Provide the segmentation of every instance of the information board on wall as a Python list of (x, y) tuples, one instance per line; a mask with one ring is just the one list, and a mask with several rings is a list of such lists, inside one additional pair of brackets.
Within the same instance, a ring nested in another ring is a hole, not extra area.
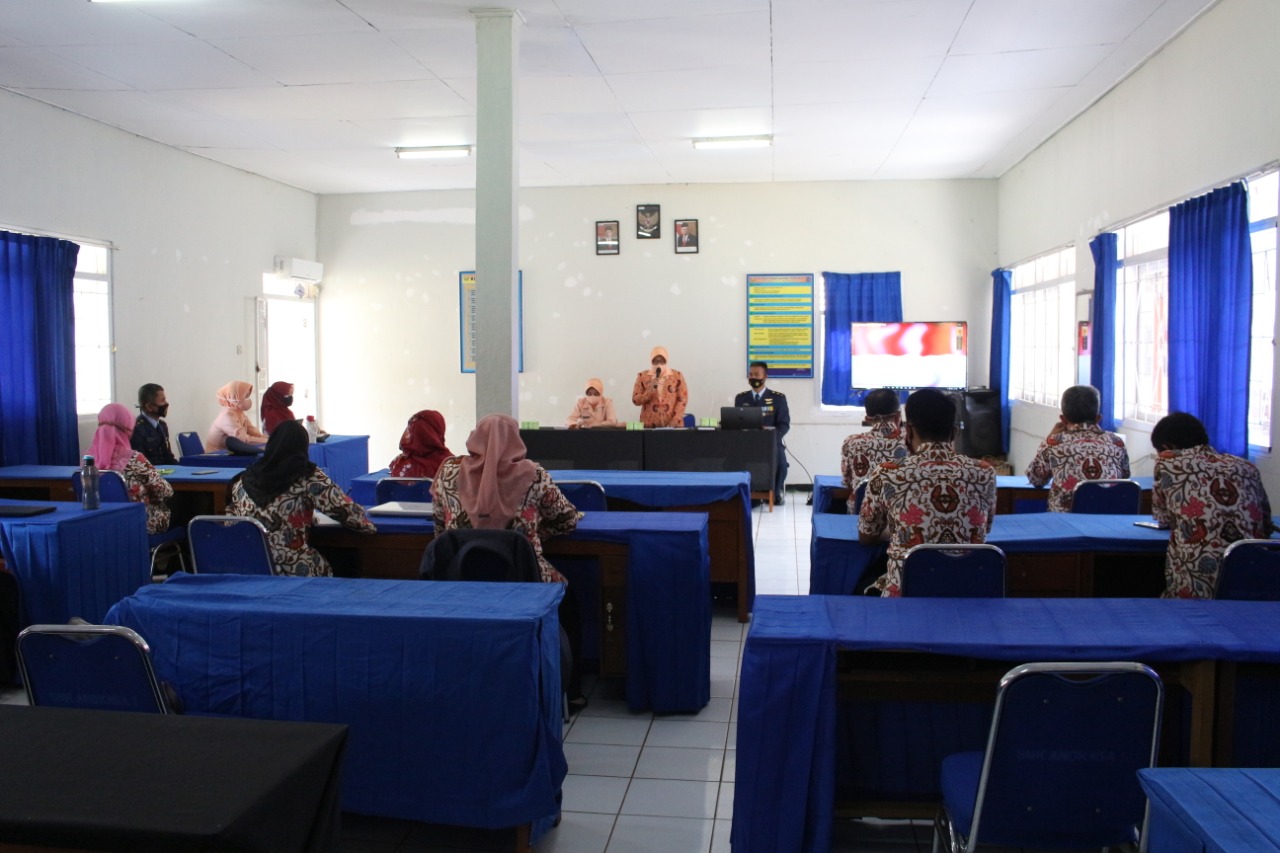
[(814, 374), (814, 274), (753, 274), (747, 276), (747, 299), (748, 361), (763, 361), (769, 364), (769, 378), (811, 378)]
[[(477, 320), (476, 275), (474, 271), (459, 272), (460, 316), (460, 351), (461, 373), (472, 373), (476, 372), (476, 334)], [(518, 337), (517, 344), (518, 371), (523, 373), (523, 271), (518, 272), (516, 309), (517, 313), (516, 323)]]

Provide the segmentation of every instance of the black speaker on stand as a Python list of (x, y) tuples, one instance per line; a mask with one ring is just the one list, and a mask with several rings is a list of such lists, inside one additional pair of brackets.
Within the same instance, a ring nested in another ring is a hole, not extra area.
[(998, 392), (990, 389), (968, 389), (961, 391), (951, 392), (950, 396), (957, 408), (957, 436), (955, 445), (958, 453), (972, 457), (1001, 456), (1004, 452), (1002, 445), (1001, 405)]

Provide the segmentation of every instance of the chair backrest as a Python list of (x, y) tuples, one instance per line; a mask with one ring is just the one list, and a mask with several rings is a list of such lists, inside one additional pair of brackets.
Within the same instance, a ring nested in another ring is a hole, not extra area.
[(1086, 480), (1077, 484), (1073, 492), (1072, 505), (1072, 512), (1082, 514), (1122, 514), (1131, 515), (1140, 513), (1141, 487), (1135, 480)]
[(428, 502), (432, 500), (430, 490), (432, 482), (432, 478), (385, 477), (378, 480), (375, 486), (375, 501), (379, 504), (395, 501)]
[(514, 582), (541, 582), (541, 572), (533, 546), (523, 534), (513, 530), (450, 529), (437, 534), (427, 548), (420, 565), (420, 576), (427, 580)]
[(267, 542), (267, 531), (259, 520), (246, 517), (215, 515), (202, 515), (192, 518), (188, 525), (188, 539), (192, 560), (192, 573), (207, 573), (269, 575), (273, 574), (273, 567)]
[(905, 597), (937, 597), (1004, 598), (1006, 588), (1006, 560), (1004, 552), (996, 546), (987, 544), (923, 544), (912, 547), (905, 556), (902, 568), (900, 593)]
[(1232, 543), (1225, 551), (1216, 580), (1215, 599), (1270, 601), (1280, 601), (1280, 540), (1243, 539)]
[(697, 423), (696, 417), (692, 414), (686, 413), (683, 417), (683, 426), (687, 428), (695, 428)]
[(196, 432), (182, 432), (178, 434), (178, 439), (181, 455), (184, 456), (200, 455), (205, 452), (201, 438)]
[(71, 624), (67, 625), (32, 625), (18, 634), (17, 656), (24, 685), (30, 705), (159, 713), (168, 714), (170, 709), (152, 668), (149, 647), (137, 633), (126, 627), (107, 625)]
[(605, 489), (599, 482), (591, 480), (557, 480), (555, 484), (570, 502), (580, 511), (589, 512), (607, 511), (608, 507)]
[[(113, 470), (99, 470), (99, 497), (101, 502), (118, 503), (130, 502), (127, 486), (121, 473)], [(72, 488), (77, 500), (83, 500), (83, 491), (82, 472), (78, 470), (71, 475)]]
[(1140, 663), (1028, 663), (1006, 673), (1000, 684), (974, 806), (969, 845), (990, 844), (1012, 847), (1097, 848), (1135, 841), (1147, 802), (1136, 777), (1137, 770), (1153, 766), (1158, 742), (1164, 689), (1157, 674)]

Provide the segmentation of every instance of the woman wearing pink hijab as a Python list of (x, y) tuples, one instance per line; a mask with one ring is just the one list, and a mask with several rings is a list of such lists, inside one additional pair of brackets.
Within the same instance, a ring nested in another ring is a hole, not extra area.
[(206, 451), (227, 450), (239, 454), (262, 454), (268, 437), (255, 427), (245, 414), (253, 406), (251, 398), (253, 387), (249, 382), (233, 381), (219, 389), (216, 396), (222, 410), (209, 429), (204, 442)]
[[(441, 464), (431, 486), (434, 522), (436, 531), (458, 528), (513, 529), (525, 536), (534, 548), (544, 582), (568, 583), (543, 555), (541, 537), (570, 533), (577, 526), (578, 514), (542, 466), (528, 459), (517, 421), (507, 415), (491, 414), (482, 418), (466, 441), (468, 456), (451, 457)], [(580, 659), (580, 620), (574, 595), (565, 594), (560, 609), (560, 618), (573, 646), (575, 661)], [(575, 663), (569, 686), (570, 705), (577, 710), (587, 703), (581, 692), (580, 675)]]
[(164, 532), (169, 528), (170, 510), (167, 501), (173, 494), (173, 489), (142, 454), (132, 449), (129, 442), (136, 418), (123, 404), (112, 403), (103, 407), (98, 416), (98, 427), (87, 453), (93, 456), (99, 469), (117, 471), (122, 475), (131, 500), (145, 504), (147, 512), (147, 530), (149, 534)]
[(619, 426), (612, 399), (603, 396), (604, 384), (599, 378), (591, 378), (587, 381), (584, 395), (577, 400), (575, 407), (566, 421), (566, 426), (571, 429), (607, 426)]

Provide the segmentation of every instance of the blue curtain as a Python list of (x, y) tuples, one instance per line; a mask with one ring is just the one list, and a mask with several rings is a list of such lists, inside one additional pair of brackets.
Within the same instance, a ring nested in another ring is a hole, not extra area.
[(1010, 440), (1011, 418), (1011, 406), (1009, 398), (1009, 391), (1011, 308), (1011, 270), (997, 269), (992, 271), (993, 287), (993, 304), (988, 385), (997, 392), (1000, 404), (1001, 418), (1002, 453), (1008, 454)]
[(33, 464), (75, 464), (79, 453), (76, 406), (73, 282), (79, 245), (59, 239), (0, 232), (0, 465)]
[(902, 322), (901, 272), (851, 274), (824, 272), (826, 331), (823, 366), (822, 403), (828, 405), (861, 405), (868, 391), (852, 389), (850, 361), (850, 324), (854, 322)]
[(1252, 295), (1252, 262), (1246, 187), (1241, 181), (1170, 208), (1168, 270), (1169, 408), (1189, 412), (1203, 420), (1214, 448), (1245, 457), (1248, 451), (1248, 396)]
[(1116, 365), (1116, 324), (1118, 257), (1118, 239), (1116, 233), (1101, 233), (1090, 242), (1095, 267), (1091, 325), (1092, 349), (1090, 364), (1091, 384), (1099, 390), (1102, 403), (1101, 428), (1114, 431), (1116, 425), (1115, 410), (1118, 402), (1115, 389)]

